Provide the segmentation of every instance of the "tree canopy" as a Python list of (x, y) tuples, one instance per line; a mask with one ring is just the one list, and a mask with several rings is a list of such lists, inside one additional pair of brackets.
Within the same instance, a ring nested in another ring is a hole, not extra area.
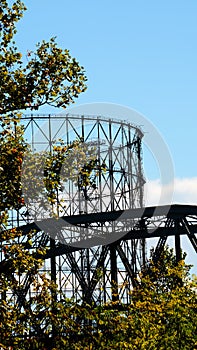
[(36, 51), (27, 52), (27, 60), (23, 60), (22, 54), (18, 50), (14, 41), (14, 37), (16, 33), (16, 24), (21, 18), (26, 8), (23, 2), (19, 0), (9, 2), (5, 0), (1, 0), (0, 13), (0, 79), (1, 83), (0, 90), (0, 115), (29, 108), (32, 110), (38, 110), (39, 107), (45, 104), (57, 107), (66, 107), (76, 99), (80, 94), (86, 90), (86, 77), (83, 67), (79, 65), (76, 59), (72, 57), (67, 49), (65, 50), (58, 47), (55, 38), (51, 38), (49, 42), (43, 41), (37, 44)]
[(17, 31), (16, 26), (26, 10), (25, 4), (21, 0), (11, 1), (1, 0), (0, 3), (0, 110), (0, 147), (1, 151), (0, 156), (0, 224), (6, 224), (7, 210), (12, 208), (19, 209), (24, 203), (21, 186), (21, 174), (23, 158), (28, 149), (24, 137), (23, 125), (20, 122), (21, 113), (28, 109), (33, 111), (44, 105), (66, 108), (69, 104), (73, 103), (80, 93), (86, 90), (86, 77), (84, 69), (75, 58), (70, 55), (69, 50), (59, 48), (54, 37), (47, 41), (38, 42), (35, 52), (28, 51), (24, 58), (17, 48), (14, 38)]
[[(32, 296), (26, 300), (22, 309), (13, 304), (13, 298), (0, 300), (1, 318), (0, 346), (4, 349), (24, 350), (29, 349), (77, 349), (96, 349), (101, 350), (105, 349), (164, 350), (168, 349), (177, 350), (189, 350), (197, 348), (197, 280), (189, 275), (189, 269), (182, 259), (178, 264), (174, 265), (175, 258), (172, 251), (167, 248), (162, 255), (159, 265), (152, 264), (153, 274), (143, 271), (139, 278), (139, 285), (131, 290), (131, 302), (126, 306), (120, 301), (115, 302), (109, 301), (103, 305), (98, 306), (78, 303), (66, 298), (62, 294), (61, 299), (53, 297), (58, 293), (58, 286), (53, 283), (47, 275), (39, 270), (41, 260), (24, 253), (18, 245), (15, 249), (11, 246), (6, 249), (10, 262), (9, 271), (19, 275), (30, 270), (34, 267), (36, 273), (32, 280)], [(16, 281), (6, 274), (2, 274), (0, 288), (2, 295), (12, 289), (17, 288)], [(20, 271), (22, 265), (24, 270)]]

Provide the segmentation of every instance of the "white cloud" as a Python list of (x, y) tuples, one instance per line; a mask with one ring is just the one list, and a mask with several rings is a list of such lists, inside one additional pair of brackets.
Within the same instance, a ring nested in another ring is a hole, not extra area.
[[(145, 186), (145, 206), (154, 206), (173, 203), (174, 204), (184, 204), (197, 205), (197, 177), (192, 178), (175, 178), (174, 183), (175, 184), (161, 185), (160, 180), (155, 180), (147, 181), (147, 184)], [(187, 236), (182, 236), (181, 239), (182, 244), (182, 248), (187, 254), (186, 263), (190, 264), (195, 266), (191, 269), (191, 273), (197, 274), (196, 254)], [(149, 249), (157, 244), (158, 239), (151, 239), (146, 241)], [(174, 236), (167, 239), (167, 244), (174, 248), (175, 243), (174, 240)]]
[(192, 178), (175, 178), (173, 185), (172, 183), (165, 185), (161, 185), (160, 181), (159, 179), (146, 181), (145, 189), (145, 206), (154, 205), (160, 205), (173, 203), (176, 204), (190, 204), (197, 205), (197, 177)]

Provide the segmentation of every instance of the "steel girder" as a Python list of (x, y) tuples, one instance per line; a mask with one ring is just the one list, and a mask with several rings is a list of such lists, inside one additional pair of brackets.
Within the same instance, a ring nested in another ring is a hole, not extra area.
[[(64, 217), (57, 223), (58, 231), (65, 221), (67, 226), (71, 224), (75, 225), (90, 224), (97, 222), (113, 221), (118, 225), (119, 222), (123, 223), (128, 228), (130, 222), (130, 230), (115, 231), (110, 233), (115, 238), (113, 242), (107, 245), (93, 246), (95, 237), (89, 238), (88, 248), (83, 247), (76, 243), (72, 246), (59, 243), (54, 241), (51, 246), (50, 237), (45, 233), (41, 233), (39, 240), (37, 236), (35, 243), (37, 247), (48, 246), (47, 254), (41, 257), (47, 261), (52, 258), (56, 266), (54, 270), (56, 282), (60, 279), (60, 274), (64, 281), (60, 287), (62, 293), (66, 293), (66, 285), (69, 285), (69, 295), (87, 302), (96, 303), (103, 302), (111, 298), (115, 295), (128, 302), (130, 289), (137, 285), (137, 274), (139, 271), (139, 266), (135, 266), (132, 259), (135, 261), (135, 242), (139, 239), (158, 237), (159, 239), (155, 246), (153, 260), (158, 261), (168, 237), (174, 235), (177, 260), (181, 257), (180, 235), (187, 235), (193, 248), (197, 253), (197, 206), (181, 205), (172, 205), (167, 212), (167, 206), (155, 207), (149, 207), (137, 209), (127, 210), (123, 212), (101, 213), (94, 215), (90, 214), (68, 217)], [(27, 296), (28, 291), (31, 287), (31, 282), (33, 271), (30, 271), (25, 277), (23, 282), (19, 289), (14, 292), (17, 297), (18, 304), (22, 306)], [(22, 231), (24, 236), (32, 228), (39, 232), (39, 226), (36, 222), (19, 227), (18, 230)], [(0, 263), (0, 270), (5, 272), (9, 265), (5, 260)], [(62, 264), (61, 272), (56, 268)], [(24, 248), (28, 249), (25, 242), (24, 240)], [(58, 258), (62, 261), (57, 263)]]

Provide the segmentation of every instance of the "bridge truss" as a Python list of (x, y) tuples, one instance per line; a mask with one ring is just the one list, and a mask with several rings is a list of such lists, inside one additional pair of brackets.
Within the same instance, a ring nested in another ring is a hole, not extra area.
[[(155, 247), (153, 260), (158, 260), (169, 236), (174, 236), (177, 260), (181, 259), (181, 236), (186, 235), (193, 248), (197, 252), (197, 206), (178, 205), (143, 208), (143, 192), (144, 180), (142, 166), (142, 141), (143, 133), (139, 128), (125, 121), (119, 121), (98, 117), (65, 115), (67, 116), (30, 116), (22, 118), (26, 137), (33, 152), (52, 151), (53, 146), (58, 144), (60, 138), (67, 145), (77, 138), (90, 146), (95, 148), (99, 164), (106, 162), (106, 173), (99, 172), (94, 188), (74, 186), (70, 179), (65, 185), (63, 194), (66, 205), (61, 208), (61, 214), (56, 219), (47, 217), (39, 203), (24, 206), (20, 210), (10, 212), (8, 229), (15, 228), (23, 234), (17, 240), (27, 250), (43, 247), (47, 249), (45, 254), (39, 257), (43, 259), (42, 271), (58, 285), (59, 293), (58, 298), (65, 296), (74, 300), (97, 304), (103, 303), (109, 300), (120, 300), (124, 303), (130, 303), (130, 290), (138, 284), (138, 273), (147, 262), (146, 241), (150, 238), (158, 239)], [(34, 273), (33, 269), (16, 280), (15, 289), (11, 291), (13, 301), (22, 307), (25, 301), (35, 293), (32, 287), (32, 280)], [(3, 251), (5, 243), (1, 239), (1, 253), (0, 272), (9, 272), (9, 264)], [(30, 248), (28, 241), (28, 234), (34, 232)], [(16, 277), (7, 275), (10, 279)]]
[[(138, 270), (135, 269), (130, 257), (134, 258), (135, 246), (135, 240), (155, 238), (157, 242), (154, 248), (153, 261), (158, 261), (169, 236), (174, 237), (174, 243), (177, 261), (181, 259), (182, 254), (181, 243), (181, 236), (186, 235), (192, 247), (197, 254), (197, 206), (183, 205), (174, 205), (170, 206), (151, 207), (131, 209), (124, 211), (116, 211), (108, 213), (87, 214), (63, 217), (58, 221), (55, 219), (46, 219), (42, 223), (46, 227), (53, 226), (54, 221), (58, 232), (72, 226), (80, 227), (83, 225), (98, 223), (115, 222), (117, 227), (123, 227), (109, 234), (113, 236), (113, 242), (105, 245), (108, 240), (108, 234), (104, 233), (99, 239), (103, 241), (103, 245), (94, 246), (95, 242), (95, 237), (86, 238), (82, 244), (89, 248), (82, 248), (80, 243), (76, 242), (72, 246), (59, 243), (52, 242), (48, 234), (40, 231), (40, 222), (20, 226), (19, 230), (23, 232), (24, 244), (24, 248), (26, 243), (26, 233), (33, 229), (35, 233), (33, 244), (34, 247), (43, 247), (48, 246), (48, 250), (43, 257), (45, 269), (49, 273), (49, 265), (51, 269), (51, 275), (59, 287), (60, 294), (75, 298), (75, 300), (80, 300), (95, 304), (102, 303), (110, 299), (115, 300), (119, 299), (125, 303), (129, 302), (131, 289), (138, 284)], [(18, 304), (22, 306), (26, 298), (31, 295), (31, 272), (24, 276), (19, 289), (15, 291), (15, 296)], [(1, 262), (0, 269), (5, 271), (6, 265)], [(82, 257), (84, 269), (81, 268), (81, 261)], [(85, 266), (87, 262), (91, 262), (90, 266)], [(133, 246), (133, 251), (128, 252)]]

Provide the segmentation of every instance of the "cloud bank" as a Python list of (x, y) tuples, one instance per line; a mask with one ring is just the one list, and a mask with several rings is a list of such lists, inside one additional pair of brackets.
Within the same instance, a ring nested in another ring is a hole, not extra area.
[[(145, 186), (145, 195), (144, 193), (145, 201), (145, 206), (170, 204), (168, 199), (171, 199), (171, 204), (188, 204), (197, 205), (197, 176), (192, 178), (175, 178), (174, 184), (162, 185), (159, 179), (153, 180), (148, 180)], [(163, 193), (161, 198), (161, 192)]]
[[(162, 186), (160, 180), (150, 180), (146, 182), (145, 189), (145, 194), (144, 194), (146, 206), (153, 206), (160, 205), (169, 204), (169, 198), (172, 197), (171, 204), (182, 204), (197, 205), (197, 176), (192, 178), (175, 178), (174, 184), (170, 184)], [(186, 263), (193, 265), (191, 272), (197, 274), (196, 254), (187, 236), (181, 236), (181, 242), (182, 248), (187, 254)], [(149, 239), (147, 242), (148, 251), (152, 247), (156, 246), (158, 239)], [(169, 237), (167, 241), (168, 245), (174, 248), (174, 237)], [(163, 194), (161, 199), (161, 191)]]

